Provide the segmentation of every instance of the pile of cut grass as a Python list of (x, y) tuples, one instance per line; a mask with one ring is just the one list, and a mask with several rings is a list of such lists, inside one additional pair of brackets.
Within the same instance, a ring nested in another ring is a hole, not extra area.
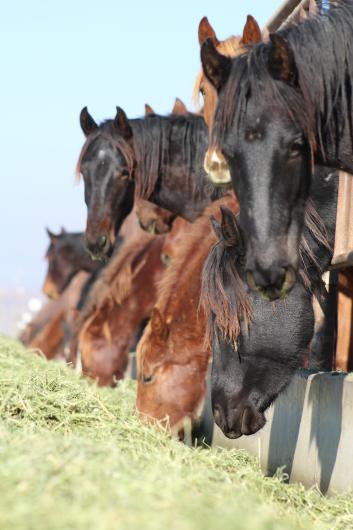
[(251, 530), (314, 528), (340, 529), (353, 527), (353, 499), (350, 494), (327, 500), (315, 490), (306, 491), (299, 485), (284, 485), (280, 477), (263, 478), (255, 460), (241, 451), (191, 449), (169, 438), (165, 431), (141, 424), (134, 410), (134, 382), (125, 381), (116, 389), (98, 389), (95, 385), (80, 379), (68, 368), (45, 360), (27, 351), (15, 342), (0, 337), (0, 529), (76, 529), (211, 530), (226, 528)]

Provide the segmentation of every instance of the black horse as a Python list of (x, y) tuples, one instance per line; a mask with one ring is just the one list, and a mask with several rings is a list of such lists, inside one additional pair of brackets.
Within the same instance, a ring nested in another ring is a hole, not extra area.
[(224, 193), (209, 181), (203, 167), (204, 154), (207, 148), (207, 129), (202, 117), (190, 114), (165, 117), (156, 115), (142, 119), (128, 120), (123, 110), (118, 107), (115, 120), (108, 120), (98, 126), (85, 108), (81, 112), (80, 119), (81, 127), (87, 139), (82, 149), (77, 168), (78, 173), (82, 174), (85, 188), (85, 199), (88, 210), (86, 233), (86, 242), (91, 254), (101, 258), (110, 254), (117, 234), (123, 221), (133, 207), (135, 198), (143, 198), (190, 221), (194, 221), (210, 203), (220, 197)]
[[(222, 208), (222, 224), (213, 219), (213, 225), (219, 241), (212, 250), (205, 264), (203, 276), (203, 298), (205, 310), (209, 315), (209, 329), (212, 340), (212, 404), (215, 421), (227, 437), (234, 438), (255, 433), (265, 424), (265, 411), (290, 382), (296, 369), (303, 367), (304, 355), (308, 352), (314, 329), (314, 317), (311, 292), (301, 281), (297, 282), (285, 300), (277, 300), (270, 304), (263, 299), (257, 291), (248, 292), (248, 306), (244, 308), (240, 301), (244, 300), (245, 276), (243, 260), (245, 251), (235, 216), (230, 210)], [(316, 282), (320, 281), (320, 272), (317, 268)]]
[(353, 92), (352, 88), (353, 70), (353, 1), (339, 0), (324, 14), (270, 35), (269, 42), (256, 45), (245, 54), (232, 60), (218, 54), (210, 38), (202, 45), (201, 56), (204, 72), (219, 92), (219, 99), (215, 117), (212, 141), (208, 153), (209, 159), (221, 150), (229, 167), (233, 185), (240, 203), (241, 211), (239, 220), (246, 242), (246, 271), (249, 284), (270, 293), (272, 298), (286, 294), (295, 282), (295, 271), (298, 267), (298, 245), (303, 226), (305, 204), (309, 194), (314, 161), (331, 167), (353, 172)]
[[(334, 242), (338, 181), (336, 172), (317, 165), (313, 177), (310, 202), (307, 206), (305, 227), (300, 246), (301, 257), (299, 275), (300, 279), (285, 299), (268, 304), (257, 291), (249, 291), (249, 304), (245, 306), (238, 301), (245, 299), (245, 250), (244, 241), (235, 217), (229, 210), (222, 209), (222, 225), (212, 220), (219, 242), (212, 250), (205, 264), (203, 276), (203, 299), (206, 311), (209, 315), (209, 334), (213, 339), (212, 396), (215, 420), (227, 436), (234, 437), (255, 432), (264, 425), (266, 409), (289, 383), (296, 369), (303, 367), (303, 354), (308, 352), (308, 366), (330, 369), (330, 352), (332, 333), (330, 318), (326, 323), (328, 296), (321, 277), (331, 262)], [(313, 335), (313, 296), (317, 298), (324, 317)]]

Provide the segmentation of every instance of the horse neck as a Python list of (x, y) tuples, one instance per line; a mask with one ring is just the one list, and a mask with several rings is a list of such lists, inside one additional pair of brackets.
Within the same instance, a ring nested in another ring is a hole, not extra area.
[(199, 309), (202, 270), (207, 256), (216, 239), (210, 224), (208, 216), (203, 216), (190, 226), (181, 227), (183, 238), (178, 245), (170, 266), (163, 277), (160, 286), (157, 305), (167, 318), (170, 314), (174, 327), (174, 337), (180, 336), (180, 331), (182, 327), (189, 330), (189, 335), (194, 337), (198, 335), (202, 344), (204, 339), (205, 323), (205, 316), (203, 311)]
[(137, 166), (135, 174), (136, 187), (140, 196), (156, 204), (189, 221), (194, 221), (212, 201), (218, 198), (220, 192), (209, 181), (203, 168), (204, 155), (207, 149), (207, 129), (202, 117), (196, 116), (172, 116), (168, 117), (158, 117), (141, 120), (132, 120), (131, 124), (134, 131), (134, 143)]

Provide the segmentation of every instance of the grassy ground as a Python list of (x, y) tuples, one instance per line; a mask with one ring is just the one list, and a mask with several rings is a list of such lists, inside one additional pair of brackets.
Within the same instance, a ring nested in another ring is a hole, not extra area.
[(191, 449), (169, 438), (165, 432), (142, 425), (134, 412), (134, 383), (126, 381), (115, 390), (101, 389), (79, 378), (70, 370), (29, 353), (15, 342), (0, 337), (0, 529), (43, 530), (61, 529), (121, 529), (166, 530), (268, 529), (353, 528), (353, 495), (346, 495), (331, 499), (323, 498), (316, 490), (306, 491), (298, 485), (283, 485), (280, 477), (266, 478), (262, 476), (254, 459), (240, 451)]

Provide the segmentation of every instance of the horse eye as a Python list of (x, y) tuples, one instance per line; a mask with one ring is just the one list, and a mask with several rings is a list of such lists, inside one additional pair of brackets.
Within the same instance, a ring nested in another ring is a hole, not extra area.
[(289, 156), (290, 158), (294, 158), (300, 155), (302, 152), (304, 146), (304, 142), (302, 138), (294, 140), (290, 146), (289, 152)]
[(128, 170), (124, 170), (122, 171), (120, 176), (121, 180), (127, 180), (129, 178), (129, 174)]
[(200, 93), (204, 98), (206, 94), (206, 93), (205, 89), (203, 87), (201, 88), (200, 89)]
[(154, 375), (144, 375), (143, 378), (143, 383), (146, 384), (150, 384), (152, 383), (154, 379)]

